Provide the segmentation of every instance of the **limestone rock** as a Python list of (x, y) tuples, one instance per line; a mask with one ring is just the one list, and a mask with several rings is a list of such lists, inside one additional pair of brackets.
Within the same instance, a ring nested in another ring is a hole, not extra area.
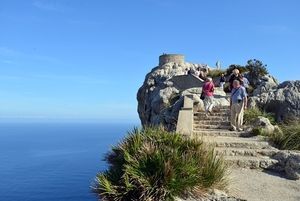
[(279, 151), (274, 157), (274, 159), (277, 159), (278, 161), (276, 169), (278, 171), (285, 171), (288, 176), (292, 179), (296, 180), (300, 180), (300, 151), (296, 151), (284, 150), (283, 151)]
[[(252, 80), (250, 81), (256, 83), (256, 85), (254, 85), (255, 89), (252, 93), (253, 96), (256, 96), (261, 94), (262, 93), (272, 90), (276, 89), (279, 84), (280, 84), (277, 79), (272, 76), (268, 75), (267, 75), (260, 77), (255, 80), (255, 81)], [(246, 73), (245, 76), (247, 75)]]
[(259, 96), (253, 96), (249, 98), (249, 102), (248, 107), (258, 107), (266, 111), (266, 112), (270, 112), (275, 113), (275, 117), (277, 122), (281, 122), (291, 117), (300, 117), (300, 80), (295, 81), (286, 81), (279, 85), (275, 89), (273, 86), (270, 90), (266, 90)]
[(260, 116), (258, 117), (247, 126), (251, 128), (255, 126), (256, 127), (260, 127), (264, 133), (269, 134), (276, 132), (281, 132), (279, 127), (277, 126), (272, 125), (269, 120), (269, 119), (265, 117)]

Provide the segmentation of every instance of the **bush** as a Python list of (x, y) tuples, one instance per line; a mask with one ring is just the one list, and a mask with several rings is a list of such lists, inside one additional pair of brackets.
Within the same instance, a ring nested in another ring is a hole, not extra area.
[(228, 72), (225, 74), (230, 75), (234, 69), (238, 69), (239, 71), (239, 73), (244, 73), (250, 71), (248, 69), (243, 66), (234, 64), (232, 64), (227, 68), (226, 72)]
[(253, 60), (249, 60), (247, 61), (247, 65), (245, 67), (249, 70), (249, 74), (250, 80), (254, 79), (258, 79), (257, 78), (268, 74), (268, 72), (266, 68), (267, 65), (263, 64), (260, 60), (254, 59)]
[(187, 193), (194, 195), (199, 195), (211, 187), (224, 189), (227, 181), (226, 177), (227, 170), (222, 157), (217, 157), (214, 153), (214, 147), (206, 145), (200, 139), (191, 139), (180, 134), (167, 132), (161, 127), (145, 127), (140, 130), (136, 128), (129, 132), (123, 141), (116, 146), (111, 147), (111, 151), (107, 152), (104, 159), (109, 165), (109, 170), (97, 174), (96, 179), (97, 183), (92, 186), (94, 192), (98, 194), (103, 201), (110, 200), (151, 200), (155, 201), (162, 200), (172, 200), (177, 196), (181, 196)]

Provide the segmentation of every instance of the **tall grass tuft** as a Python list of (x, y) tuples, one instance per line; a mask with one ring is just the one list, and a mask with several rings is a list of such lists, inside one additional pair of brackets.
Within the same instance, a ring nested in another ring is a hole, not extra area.
[(170, 133), (164, 130), (163, 127), (145, 127), (141, 129), (136, 128), (127, 133), (126, 137), (116, 146), (111, 147), (110, 151), (106, 153), (104, 160), (107, 162), (109, 169), (105, 171), (98, 173), (95, 178), (96, 182), (92, 187), (94, 192), (98, 194), (102, 201), (114, 200), (118, 201), (131, 200), (137, 200), (141, 201), (150, 200), (156, 201), (163, 200), (174, 200), (174, 197), (190, 194), (197, 196), (211, 188), (225, 189), (227, 182), (227, 177), (228, 172), (222, 156), (218, 158), (214, 153), (214, 147), (205, 145), (202, 140), (189, 138), (177, 133)]
[(250, 108), (244, 111), (244, 124), (248, 124), (250, 123), (257, 118), (257, 117), (262, 116), (269, 119), (270, 123), (273, 125), (277, 124), (276, 123), (275, 118), (275, 114), (273, 113), (269, 113), (260, 111), (258, 108), (254, 107), (255, 108)]
[(273, 137), (274, 138), (276, 139), (276, 143), (278, 144), (280, 149), (291, 150), (300, 150), (300, 119), (293, 119), (289, 121), (282, 125), (280, 125), (280, 130), (281, 128), (282, 133), (275, 133)]

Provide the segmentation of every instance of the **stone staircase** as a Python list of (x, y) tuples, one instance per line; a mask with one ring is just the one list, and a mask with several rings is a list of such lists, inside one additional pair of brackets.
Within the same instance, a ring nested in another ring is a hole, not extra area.
[(217, 106), (213, 108), (213, 113), (206, 118), (204, 111), (194, 112), (194, 116), (193, 135), (195, 135), (203, 137), (204, 142), (211, 143), (215, 143), (216, 146), (215, 151), (217, 155), (223, 155), (227, 164), (233, 168), (253, 168), (273, 169), (278, 161), (272, 158), (278, 151), (273, 144), (267, 141), (261, 136), (255, 136), (252, 132), (244, 131), (240, 132), (236, 131), (229, 131), (230, 125), (230, 111), (229, 106)]

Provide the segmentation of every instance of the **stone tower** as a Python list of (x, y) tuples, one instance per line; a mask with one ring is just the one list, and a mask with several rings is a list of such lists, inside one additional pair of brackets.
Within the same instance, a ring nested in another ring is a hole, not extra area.
[(165, 64), (166, 63), (171, 62), (180, 63), (182, 62), (183, 64), (184, 60), (184, 55), (180, 54), (167, 54), (163, 53), (163, 54), (159, 56), (159, 66), (161, 66)]

